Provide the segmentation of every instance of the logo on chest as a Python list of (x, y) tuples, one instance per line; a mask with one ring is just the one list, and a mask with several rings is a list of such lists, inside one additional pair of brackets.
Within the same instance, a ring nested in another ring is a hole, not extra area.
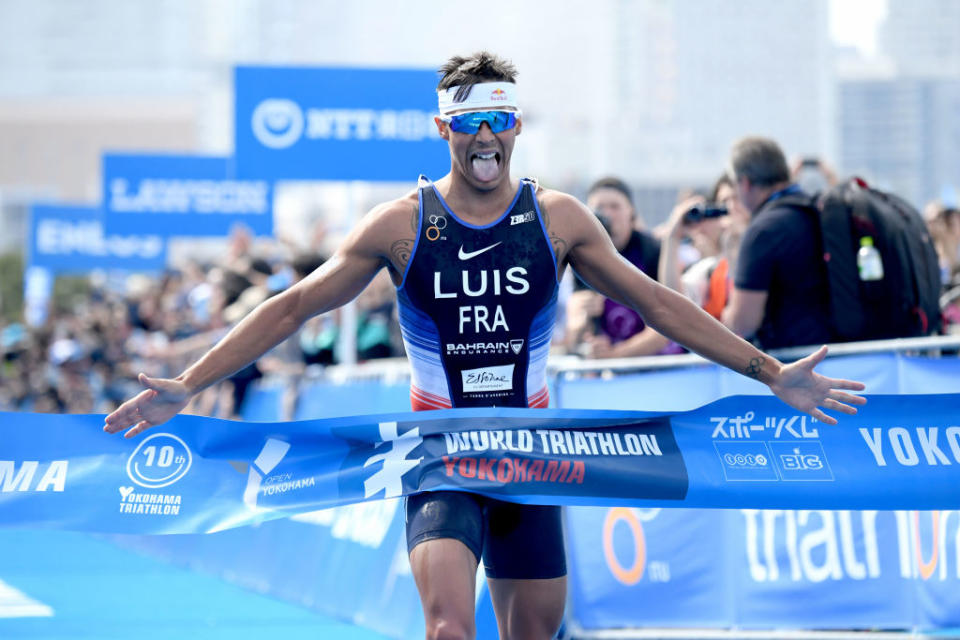
[(498, 391), (511, 390), (513, 386), (513, 378), (514, 364), (494, 366), (461, 371), (463, 391), (468, 393), (473, 392)]

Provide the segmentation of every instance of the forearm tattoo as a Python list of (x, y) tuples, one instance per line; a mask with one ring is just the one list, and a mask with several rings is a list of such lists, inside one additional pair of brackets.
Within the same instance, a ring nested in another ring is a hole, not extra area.
[(747, 367), (744, 372), (746, 376), (759, 380), (762, 368), (765, 361), (765, 357), (756, 357), (751, 359)]

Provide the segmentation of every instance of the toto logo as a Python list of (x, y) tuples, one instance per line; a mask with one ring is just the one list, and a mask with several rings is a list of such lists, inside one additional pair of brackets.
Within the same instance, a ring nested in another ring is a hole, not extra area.
[(287, 99), (272, 98), (264, 100), (254, 109), (251, 120), (252, 130), (255, 136), (264, 146), (275, 149), (281, 149), (289, 147), (299, 140), (304, 130), (305, 122), (303, 112), (297, 104)]
[(129, 457), (127, 464), (127, 473), (133, 482), (145, 488), (158, 488), (170, 485), (181, 479), (188, 471), (192, 463), (192, 455), (186, 444), (178, 437), (168, 433), (158, 433), (145, 438)]
[(765, 467), (768, 463), (767, 457), (762, 454), (739, 454), (726, 453), (723, 457), (724, 461), (728, 466), (735, 467), (744, 467), (748, 468), (755, 467)]

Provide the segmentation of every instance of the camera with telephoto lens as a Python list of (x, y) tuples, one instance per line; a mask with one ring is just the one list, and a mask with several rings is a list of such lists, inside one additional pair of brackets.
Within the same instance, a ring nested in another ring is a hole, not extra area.
[(612, 234), (611, 233), (611, 224), (609, 218), (600, 210), (598, 209), (594, 211), (594, 214), (608, 235)]
[(692, 224), (700, 222), (706, 219), (728, 215), (728, 210), (726, 207), (714, 204), (699, 204), (690, 208), (683, 216), (683, 222), (686, 224)]

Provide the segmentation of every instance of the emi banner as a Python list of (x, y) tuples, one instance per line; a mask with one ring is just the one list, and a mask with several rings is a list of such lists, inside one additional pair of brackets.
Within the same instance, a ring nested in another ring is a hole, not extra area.
[(876, 396), (855, 417), (842, 416), (839, 426), (821, 424), (770, 397), (735, 396), (683, 413), (483, 408), (351, 417), (284, 423), (243, 423), (183, 415), (130, 441), (102, 431), (102, 416), (0, 413), (0, 525), (128, 533), (211, 532), (296, 513), (427, 490), (465, 490), (523, 503), (660, 507), (821, 509), (960, 509), (960, 419), (957, 395)]

